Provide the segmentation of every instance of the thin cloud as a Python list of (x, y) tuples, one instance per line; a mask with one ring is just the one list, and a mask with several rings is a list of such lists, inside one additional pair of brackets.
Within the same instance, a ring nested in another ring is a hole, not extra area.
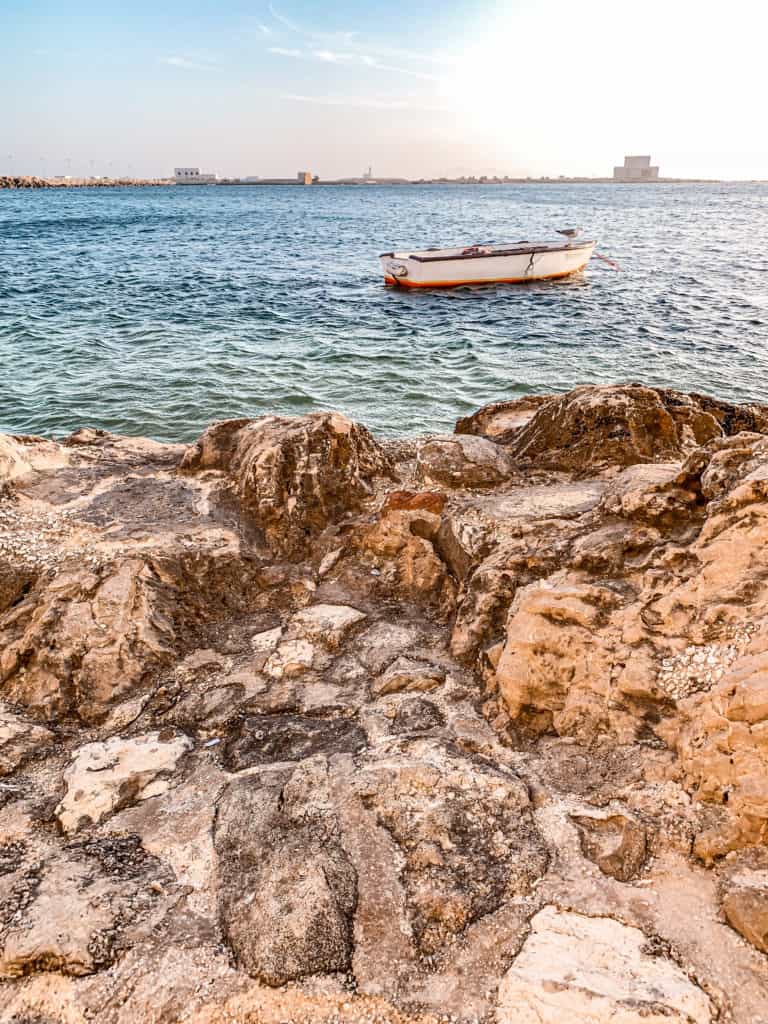
[[(360, 39), (360, 33), (356, 31), (343, 31), (331, 33), (307, 31), (278, 10), (270, 0), (268, 10), (273, 19), (290, 32), (301, 37), (306, 51), (300, 54), (307, 59), (312, 58), (328, 63), (355, 64), (392, 73), (433, 81), (439, 80), (438, 76), (416, 69), (402, 66), (399, 62), (430, 65), (440, 67), (454, 66), (459, 62), (456, 57), (440, 51), (425, 52), (381, 45), (371, 41), (365, 42)], [(284, 55), (299, 56), (292, 48), (284, 51)], [(283, 48), (274, 48), (272, 52), (280, 53)]]
[(272, 2), (270, 2), (268, 8), (270, 13), (274, 19), (290, 31), (295, 33), (299, 33), (302, 31), (297, 24), (287, 17), (276, 10)]
[(182, 56), (174, 56), (161, 57), (160, 62), (169, 66), (187, 70), (194, 70), (211, 71), (215, 69), (211, 63), (205, 63)]
[(271, 36), (273, 33), (271, 28), (266, 25), (262, 23), (257, 23), (257, 28), (263, 35), (267, 36)]
[(303, 55), (301, 51), (297, 49), (287, 48), (275, 46), (276, 47), (269, 47), (267, 52), (281, 56), (295, 58), (301, 58)]
[(439, 76), (425, 72), (387, 64), (383, 64), (369, 54), (345, 53), (325, 49), (321, 50), (300, 50), (295, 48), (269, 47), (269, 52), (278, 55), (294, 58), (298, 58), (342, 65), (353, 65), (418, 79), (425, 81), (439, 81)]

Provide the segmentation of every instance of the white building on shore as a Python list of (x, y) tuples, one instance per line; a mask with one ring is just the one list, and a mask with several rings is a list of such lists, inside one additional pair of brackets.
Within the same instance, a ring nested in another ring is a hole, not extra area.
[(209, 184), (217, 182), (216, 175), (209, 173), (202, 173), (199, 167), (180, 167), (174, 169), (174, 180), (175, 184)]
[(659, 166), (651, 166), (651, 155), (642, 155), (640, 156), (625, 156), (623, 165), (614, 167), (613, 178), (618, 181), (639, 182), (655, 180), (659, 179)]

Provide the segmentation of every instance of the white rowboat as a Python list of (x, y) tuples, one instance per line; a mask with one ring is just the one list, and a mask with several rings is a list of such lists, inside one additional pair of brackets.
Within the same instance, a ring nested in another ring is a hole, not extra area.
[[(561, 278), (575, 273), (583, 269), (592, 255), (597, 241), (576, 241), (567, 236), (566, 241), (546, 242), (523, 241), (504, 244), (475, 245), (463, 248), (431, 249), (413, 252), (393, 252), (382, 254), (380, 258), (386, 284), (409, 288), (428, 288), (491, 283), (521, 283)], [(569, 236), (575, 232), (562, 232)]]

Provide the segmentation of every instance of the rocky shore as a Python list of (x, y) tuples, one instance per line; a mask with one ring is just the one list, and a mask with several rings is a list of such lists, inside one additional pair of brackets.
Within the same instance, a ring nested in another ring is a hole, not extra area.
[(460, 421), (453, 435), (383, 442), (337, 413), (216, 422), (189, 448), (83, 429), (62, 441), (0, 435), (0, 1021), (18, 1024), (235, 1024), (239, 1022), (494, 1022), (498, 1024), (768, 1024), (768, 409), (627, 384), (499, 403)]
[(113, 187), (125, 186), (138, 187), (165, 186), (173, 183), (168, 179), (99, 178), (47, 178), (35, 176), (0, 175), (0, 189), (31, 189)]

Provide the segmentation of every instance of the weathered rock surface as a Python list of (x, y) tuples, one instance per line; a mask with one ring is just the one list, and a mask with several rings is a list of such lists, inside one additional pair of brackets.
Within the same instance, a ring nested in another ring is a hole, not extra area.
[(729, 924), (760, 951), (768, 954), (768, 850), (763, 847), (748, 850), (728, 866), (721, 884), (721, 904), (724, 915)]
[(419, 446), (417, 453), (417, 477), (426, 484), (443, 484), (454, 487), (486, 487), (502, 483), (510, 477), (514, 470), (514, 465), (504, 449), (490, 440), (469, 435), (456, 434), (451, 436), (432, 438)]
[(60, 445), (32, 437), (0, 441), (0, 1022), (47, 1024), (253, 1024), (279, 1021), (407, 1024), (548, 1021), (768, 1024), (768, 789), (768, 409), (629, 384), (499, 402), (457, 423), (457, 435), (382, 442), (336, 413), (215, 423), (192, 448), (80, 429)]
[(619, 386), (585, 386), (542, 403), (528, 422), (509, 433), (500, 435), (498, 439), (508, 441), (510, 454), (515, 458), (544, 467), (582, 473), (609, 467), (677, 459), (692, 449), (719, 437), (744, 430), (765, 430), (768, 426), (764, 410), (760, 407), (738, 407), (706, 401), (698, 396), (634, 385)]
[(39, 752), (44, 752), (54, 740), (53, 734), (49, 730), (3, 710), (0, 705), (0, 776), (6, 775), (14, 771), (29, 757)]
[(193, 472), (212, 469), (225, 472), (244, 507), (252, 511), (270, 547), (289, 555), (308, 555), (307, 541), (333, 521), (359, 506), (362, 499), (371, 495), (374, 478), (392, 473), (390, 461), (368, 431), (337, 413), (318, 413), (296, 418), (266, 417), (256, 420), (232, 420), (214, 424), (185, 455), (180, 468)]
[(172, 640), (171, 605), (173, 597), (153, 566), (142, 560), (131, 558), (120, 563), (107, 573), (78, 570), (59, 573), (52, 581), (42, 580), (4, 616), (1, 630), (0, 677), (6, 684), (5, 694), (45, 719), (52, 719), (74, 710), (86, 719), (97, 716), (108, 704), (136, 688), (151, 669), (169, 660)]
[(65, 833), (74, 832), (84, 824), (97, 824), (120, 806), (133, 801), (148, 799), (166, 792), (170, 784), (168, 776), (191, 745), (188, 737), (150, 733), (129, 740), (113, 737), (105, 742), (88, 744), (79, 749), (72, 764), (64, 773), (66, 792), (55, 812)]
[(640, 1024), (678, 1022), (682, 1024), (708, 1024), (713, 1019), (709, 1001), (705, 993), (690, 981), (674, 962), (662, 956), (652, 956), (648, 941), (641, 931), (605, 917), (592, 918), (547, 907), (531, 919), (532, 931), (516, 961), (501, 983), (499, 994), (498, 1024), (558, 1024), (566, 1020), (595, 1024)]
[(222, 878), (222, 915), (224, 927), (235, 954), (246, 970), (273, 986), (308, 975), (349, 970), (353, 949), (352, 928), (356, 897), (356, 874), (340, 842), (337, 822), (323, 806), (324, 765), (317, 760), (292, 774), (276, 772), (231, 783), (220, 802), (216, 827), (216, 842)]

